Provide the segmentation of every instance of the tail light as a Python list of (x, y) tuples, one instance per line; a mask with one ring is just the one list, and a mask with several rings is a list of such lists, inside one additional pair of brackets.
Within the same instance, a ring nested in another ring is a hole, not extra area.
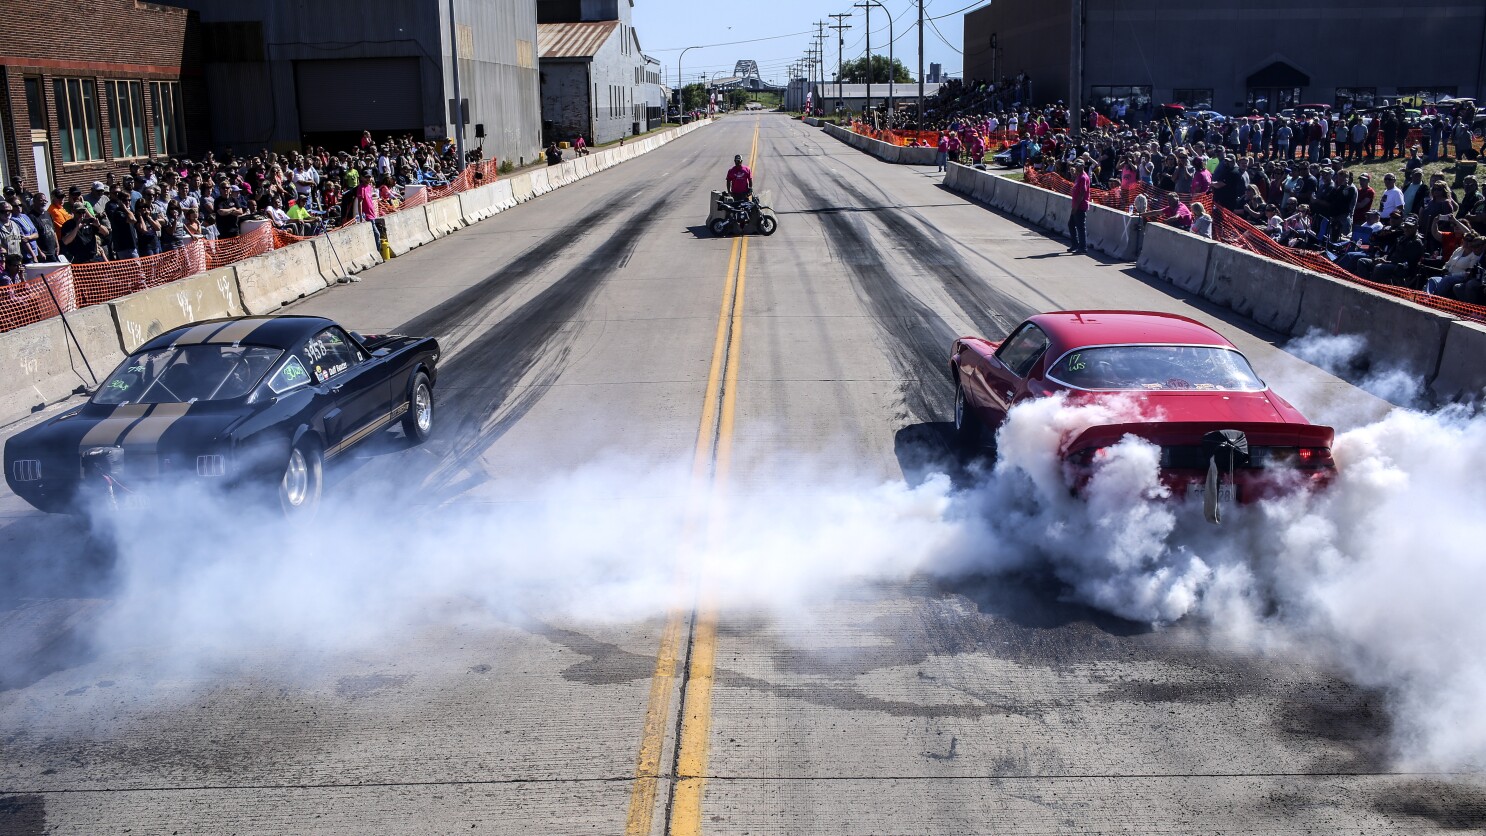
[(12, 478), (17, 482), (39, 481), (41, 477), (41, 464), (40, 460), (24, 459), (20, 459), (12, 461)]
[(209, 477), (225, 475), (226, 471), (225, 457), (221, 455), (203, 455), (197, 457), (196, 466), (198, 476)]
[(1335, 466), (1330, 448), (1320, 447), (1315, 448), (1299, 448), (1296, 457), (1298, 467), (1305, 469), (1314, 469), (1331, 468)]

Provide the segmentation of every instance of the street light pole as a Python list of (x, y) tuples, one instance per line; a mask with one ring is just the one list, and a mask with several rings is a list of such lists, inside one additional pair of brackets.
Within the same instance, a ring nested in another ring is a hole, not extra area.
[(682, 121), (682, 115), (684, 108), (684, 78), (682, 74), (682, 59), (687, 51), (691, 49), (700, 48), (697, 46), (690, 46), (681, 50), (678, 56), (677, 95), (678, 122)]
[[(891, 11), (878, 0), (867, 0), (868, 3), (879, 6), (889, 16), (889, 34), (890, 38), (889, 51), (889, 112), (893, 113), (895, 104), (894, 85), (895, 81), (894, 34), (894, 24)], [(869, 80), (871, 72), (871, 58), (869, 50)]]
[(864, 8), (866, 17), (865, 18), (866, 84), (864, 101), (863, 118), (867, 119), (867, 112), (871, 104), (871, 80), (872, 76), (870, 36), (871, 32), (870, 19), (870, 9), (873, 3), (867, 2), (852, 4), (856, 7)]

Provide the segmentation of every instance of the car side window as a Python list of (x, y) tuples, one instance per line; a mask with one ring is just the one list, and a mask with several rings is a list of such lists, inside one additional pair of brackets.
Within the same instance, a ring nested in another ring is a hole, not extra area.
[(288, 359), (269, 382), (270, 389), (278, 395), (291, 389), (309, 382), (309, 375), (298, 357), (291, 354)]
[(1028, 323), (1003, 342), (997, 352), (997, 358), (1015, 374), (1025, 378), (1036, 362), (1046, 350), (1049, 344), (1049, 339), (1045, 333), (1034, 324)]
[(301, 352), (310, 366), (312, 378), (315, 383), (322, 383), (339, 374), (365, 359), (363, 354), (353, 341), (339, 328), (333, 327), (323, 330), (307, 341)]

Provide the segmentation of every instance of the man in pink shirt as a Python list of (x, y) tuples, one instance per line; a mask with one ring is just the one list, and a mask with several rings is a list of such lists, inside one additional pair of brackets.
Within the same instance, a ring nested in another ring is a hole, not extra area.
[(1067, 250), (1071, 253), (1086, 253), (1086, 221), (1089, 204), (1091, 180), (1086, 163), (1080, 161), (1075, 163), (1077, 174), (1071, 192), (1071, 208), (1068, 227), (1072, 244)]

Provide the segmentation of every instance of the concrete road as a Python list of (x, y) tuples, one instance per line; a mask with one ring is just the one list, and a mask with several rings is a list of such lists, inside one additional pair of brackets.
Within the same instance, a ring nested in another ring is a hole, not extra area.
[[(779, 115), (733, 116), (647, 155), (429, 245), (293, 307), (361, 330), (435, 334), (446, 345), (435, 438), (410, 450), (392, 432), (335, 470), (322, 534), (207, 532), (248, 542), (114, 553), (71, 521), (34, 514), (6, 493), (0, 507), (0, 833), (538, 833), (715, 834), (1390, 833), (1486, 827), (1486, 789), (1480, 780), (1396, 773), (1387, 757), (1389, 722), (1380, 697), (1300, 658), (1252, 655), (1187, 622), (1156, 630), (1063, 602), (1056, 584), (1005, 578), (778, 571), (762, 552), (757, 567), (725, 567), (729, 584), (693, 591), (715, 540), (813, 540), (810, 479), (838, 486), (920, 486), (947, 457), (945, 350), (958, 333), (1001, 336), (1031, 311), (1076, 307), (1162, 309), (1201, 318), (1235, 341), (1267, 377), (1295, 381), (1317, 407), (1358, 393), (1276, 348), (1278, 336), (1214, 311), (1123, 265), (1062, 253), (1065, 244), (941, 189), (933, 171), (887, 165)], [(702, 227), (707, 201), (735, 152), (756, 159), (756, 186), (772, 193), (781, 228), (772, 238), (714, 239)], [(746, 527), (716, 508), (728, 503), (765, 510)], [(213, 561), (221, 550), (242, 556), (250, 571)], [(307, 568), (291, 536), (318, 544)]]

